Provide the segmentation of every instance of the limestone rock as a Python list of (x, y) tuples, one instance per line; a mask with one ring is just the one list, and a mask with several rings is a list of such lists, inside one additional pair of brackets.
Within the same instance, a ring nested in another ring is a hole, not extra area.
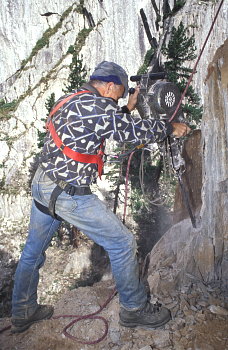
[(215, 314), (224, 316), (228, 316), (228, 310), (219, 306), (215, 305), (210, 305), (209, 308), (210, 311)]
[(89, 269), (91, 265), (91, 261), (90, 256), (91, 252), (91, 248), (86, 246), (81, 246), (83, 247), (79, 247), (76, 251), (71, 253), (69, 256), (69, 260), (64, 270), (64, 274), (73, 273), (78, 273), (78, 271), (83, 271), (83, 269)]
[[(156, 293), (163, 293), (166, 288), (170, 289), (170, 279), (173, 283), (174, 289), (181, 285), (190, 283), (189, 276), (193, 276), (203, 282), (203, 284), (217, 280), (223, 281), (224, 287), (227, 286), (227, 281), (228, 269), (227, 265), (228, 253), (228, 223), (226, 214), (228, 211), (227, 190), (228, 158), (226, 142), (228, 137), (227, 127), (228, 103), (227, 87), (228, 81), (228, 40), (226, 40), (222, 46), (218, 49), (212, 62), (208, 68), (208, 73), (206, 89), (208, 89), (206, 96), (208, 109), (205, 110), (203, 118), (202, 137), (203, 147), (202, 151), (204, 155), (203, 162), (203, 175), (202, 206), (200, 214), (201, 219), (198, 223), (197, 229), (193, 229), (190, 220), (186, 219), (173, 226), (161, 239), (152, 250), (150, 258), (149, 280), (152, 291), (156, 288)], [(167, 259), (174, 255), (173, 263), (169, 267), (166, 263)], [(155, 285), (153, 285), (153, 279), (157, 279)], [(159, 272), (160, 280), (157, 277)]]
[(153, 337), (154, 345), (159, 348), (163, 348), (171, 346), (170, 338), (169, 333), (169, 331), (160, 330), (156, 330), (154, 331), (153, 332)]

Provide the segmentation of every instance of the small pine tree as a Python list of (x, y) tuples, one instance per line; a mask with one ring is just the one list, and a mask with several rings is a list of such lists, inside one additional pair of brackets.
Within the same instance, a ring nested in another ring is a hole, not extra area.
[[(187, 61), (191, 61), (196, 58), (195, 50), (196, 52), (195, 41), (194, 36), (188, 37), (186, 32), (188, 32), (181, 21), (177, 29), (174, 26), (172, 29), (170, 39), (168, 45), (163, 47), (162, 50), (163, 55), (165, 56), (167, 60), (164, 64), (165, 69), (168, 75), (168, 79), (176, 84), (179, 88), (182, 93), (186, 86), (188, 80), (192, 71), (193, 70), (183, 65)], [(190, 86), (186, 94), (185, 101), (185, 105), (181, 106), (183, 110), (190, 122), (194, 122), (198, 123), (202, 116), (202, 106), (200, 106), (200, 98), (195, 92), (192, 86)]]
[[(70, 69), (70, 73), (68, 79), (68, 83), (70, 84), (66, 85), (65, 91), (63, 88), (63, 92), (66, 93), (73, 92), (71, 91), (78, 88), (87, 80), (85, 80), (87, 73), (87, 72), (84, 65), (83, 67), (83, 61), (79, 57), (77, 52), (74, 47), (75, 46), (70, 46), (68, 50), (68, 53), (72, 54), (72, 61), (69, 67)], [(45, 103), (45, 106), (47, 110), (47, 114), (48, 116), (50, 112), (55, 103), (55, 95), (56, 94), (52, 93)], [(46, 135), (46, 131), (40, 132), (42, 131), (38, 131), (38, 148), (42, 148), (44, 144), (44, 139)], [(46, 122), (45, 118), (41, 119), (41, 120)]]
[[(47, 115), (48, 116), (51, 110), (55, 103), (55, 95), (56, 94), (52, 93), (49, 98), (48, 97), (45, 103), (45, 106), (48, 112)], [(41, 149), (42, 149), (44, 145), (44, 141), (46, 134), (46, 130), (44, 131), (39, 131), (38, 129), (38, 148)], [(41, 121), (46, 122), (46, 120), (45, 118), (41, 118)]]
[(72, 54), (72, 61), (69, 67), (70, 67), (70, 73), (68, 79), (68, 85), (66, 85), (66, 89), (62, 91), (66, 93), (70, 92), (75, 89), (79, 88), (86, 81), (85, 79), (87, 75), (87, 71), (86, 70), (84, 65), (83, 67), (83, 57), (79, 58), (79, 56), (77, 52), (74, 48), (73, 46), (69, 46), (68, 52)]
[(146, 53), (143, 64), (142, 65), (137, 72), (137, 75), (145, 74), (154, 54), (154, 49), (152, 46)]
[(48, 97), (45, 103), (45, 106), (47, 110), (48, 113), (46, 114), (49, 115), (51, 111), (51, 110), (53, 107), (55, 103), (55, 95), (56, 94), (52, 93), (49, 98)]

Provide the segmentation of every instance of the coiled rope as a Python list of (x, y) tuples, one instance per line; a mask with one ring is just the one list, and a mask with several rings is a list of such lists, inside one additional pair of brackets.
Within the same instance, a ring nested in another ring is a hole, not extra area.
[[(114, 289), (111, 294), (105, 302), (100, 307), (96, 312), (90, 314), (84, 315), (60, 315), (54, 316), (50, 319), (69, 318), (75, 318), (75, 319), (65, 326), (62, 333), (67, 337), (74, 341), (78, 342), (78, 343), (91, 345), (96, 344), (100, 342), (107, 336), (108, 330), (108, 324), (107, 320), (103, 317), (101, 316), (97, 316), (108, 304), (114, 297), (117, 293), (117, 289)], [(70, 334), (67, 330), (71, 327), (78, 322), (87, 319), (96, 319), (100, 320), (104, 323), (105, 327), (105, 329), (103, 335), (99, 338), (95, 340), (91, 341), (83, 340), (76, 337)], [(11, 325), (10, 325), (0, 329), (0, 334), (10, 329), (11, 329)]]
[[(106, 336), (108, 332), (108, 324), (107, 320), (103, 317), (101, 316), (97, 316), (108, 304), (114, 297), (116, 295), (117, 291), (115, 288), (107, 300), (100, 307), (96, 312), (86, 315), (60, 315), (52, 317), (52, 319), (67, 318), (76, 318), (73, 320), (64, 328), (62, 333), (67, 337), (79, 343), (84, 344), (93, 345), (91, 344), (96, 344), (102, 341)], [(70, 334), (67, 330), (71, 327), (76, 323), (83, 320), (87, 320), (85, 319), (96, 319), (100, 320), (104, 323), (105, 327), (105, 328), (104, 332), (102, 336), (96, 340), (91, 341), (83, 340), (80, 339)]]

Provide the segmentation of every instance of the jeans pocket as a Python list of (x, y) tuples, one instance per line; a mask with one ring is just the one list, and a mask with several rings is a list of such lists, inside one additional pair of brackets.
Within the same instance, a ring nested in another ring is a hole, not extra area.
[(32, 181), (31, 188), (32, 197), (39, 202), (43, 202), (42, 197), (40, 191), (39, 185), (40, 179), (41, 178), (42, 174), (39, 168), (38, 168), (36, 172)]
[(56, 185), (56, 184), (45, 175), (44, 171), (40, 168), (38, 168), (33, 179), (31, 189), (32, 195), (34, 199), (46, 206), (48, 206), (51, 194)]
[(59, 196), (56, 202), (56, 210), (61, 217), (61, 213), (71, 213), (76, 209), (78, 205), (76, 200), (71, 196), (67, 194), (64, 192), (62, 192)]

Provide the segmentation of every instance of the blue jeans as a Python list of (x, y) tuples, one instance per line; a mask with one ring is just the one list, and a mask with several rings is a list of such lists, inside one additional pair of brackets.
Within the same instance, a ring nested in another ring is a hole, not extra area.
[[(146, 303), (147, 295), (143, 284), (139, 277), (139, 272), (136, 254), (136, 245), (135, 238), (112, 211), (108, 209), (104, 203), (94, 194), (81, 196), (76, 195), (72, 196), (62, 192), (58, 198), (56, 204), (56, 214), (79, 229), (91, 239), (106, 250), (109, 256), (111, 264), (113, 276), (115, 280), (121, 305), (127, 309), (137, 309), (141, 307)], [(15, 318), (27, 318), (37, 309), (37, 290), (39, 279), (39, 270), (43, 265), (45, 261), (45, 252), (61, 222), (38, 210), (33, 201), (32, 205), (28, 237), (16, 270), (12, 304), (12, 316)], [(51, 193), (56, 185), (44, 174), (43, 170), (39, 168), (36, 173), (32, 185), (32, 194), (34, 199), (44, 205), (48, 206)]]

